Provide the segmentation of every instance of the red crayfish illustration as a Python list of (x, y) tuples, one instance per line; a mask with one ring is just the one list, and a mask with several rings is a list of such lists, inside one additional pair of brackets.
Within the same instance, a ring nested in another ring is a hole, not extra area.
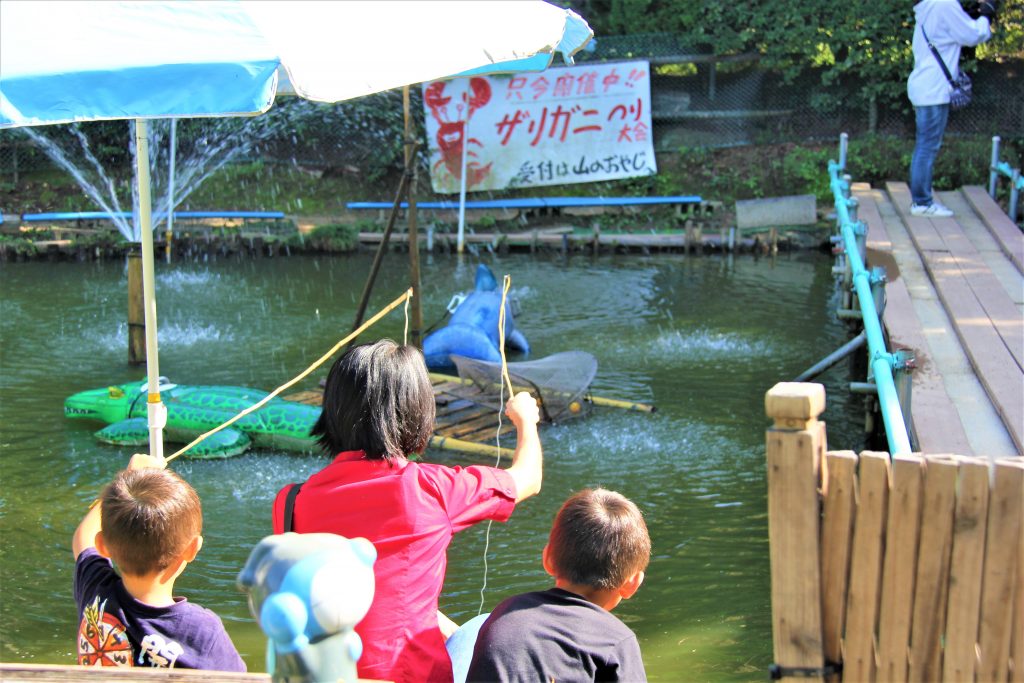
[[(491, 86), (485, 78), (471, 78), (468, 90), (461, 97), (462, 102), (456, 105), (456, 113), (455, 120), (450, 120), (448, 113), (448, 106), (453, 97), (443, 95), (447, 84), (441, 81), (435, 82), (428, 86), (424, 94), (424, 100), (438, 125), (436, 140), (442, 159), (434, 165), (433, 170), (436, 174), (442, 163), (451, 176), (461, 180), (461, 164), (464, 144), (484, 147), (478, 138), (465, 138), (465, 124), (472, 113), (486, 105), (491, 100)], [(466, 186), (471, 187), (479, 184), (490, 175), (493, 162), (483, 165), (479, 162), (477, 151), (470, 148), (467, 152), (467, 171)], [(461, 113), (468, 105), (468, 112), (464, 118)]]

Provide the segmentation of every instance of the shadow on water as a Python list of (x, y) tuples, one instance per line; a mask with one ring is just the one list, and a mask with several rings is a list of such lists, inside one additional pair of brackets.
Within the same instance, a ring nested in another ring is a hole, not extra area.
[[(595, 395), (652, 402), (660, 408), (654, 415), (606, 410), (541, 431), (546, 454), (544, 492), (520, 506), (509, 522), (491, 528), (484, 609), (517, 592), (549, 586), (539, 560), (554, 513), (569, 493), (584, 486), (602, 485), (623, 492), (644, 509), (655, 547), (647, 580), (637, 595), (615, 610), (638, 634), (651, 680), (762, 680), (771, 658), (767, 530), (764, 471), (764, 392), (777, 381), (790, 378), (846, 340), (846, 330), (832, 315), (830, 261), (815, 253), (774, 260), (620, 256), (601, 259), (487, 258), (497, 276), (509, 272), (522, 311), (516, 324), (529, 339), (535, 358), (570, 349), (586, 350), (599, 359)], [(0, 268), (0, 481), (0, 659), (66, 663), (73, 660), (75, 617), (71, 596), (70, 536), (92, 498), (132, 452), (96, 443), (91, 433), (100, 426), (63, 418), (62, 400), (75, 391), (141, 379), (145, 370), (126, 366), (125, 279), (123, 264), (24, 264)], [(157, 278), (161, 373), (178, 383), (234, 384), (272, 389), (298, 373), (348, 331), (371, 259), (357, 255), (160, 265)], [(178, 583), (181, 593), (221, 614), (251, 670), (263, 670), (263, 639), (233, 581), (253, 545), (270, 530), (270, 502), (281, 485), (302, 480), (328, 462), (326, 458), (257, 451), (224, 461), (176, 461), (174, 467), (196, 487), (204, 503), (206, 545)], [(459, 621), (477, 613), (484, 576), (484, 524), (460, 534), (452, 545), (441, 608)], [(475, 261), (435, 256), (423, 261), (424, 320), (437, 320), (453, 293), (472, 289)], [(835, 447), (861, 448), (859, 403), (842, 392), (846, 371), (837, 367), (824, 376), (830, 402), (825, 415)], [(388, 255), (369, 309), (374, 310), (405, 289), (406, 256)], [(403, 318), (399, 310), (372, 329), (368, 338), (402, 338)], [(428, 459), (450, 464), (479, 464), (482, 459), (431, 450)], [(321, 372), (296, 389), (316, 384)]]

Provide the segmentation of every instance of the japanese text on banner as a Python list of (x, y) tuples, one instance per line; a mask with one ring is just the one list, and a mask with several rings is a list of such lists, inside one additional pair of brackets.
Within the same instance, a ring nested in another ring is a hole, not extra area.
[(547, 69), (538, 73), (469, 78), (425, 83), (423, 91), (433, 190), (440, 193), (459, 192), (465, 152), (466, 190), (475, 191), (589, 182), (656, 174), (650, 115), (650, 69), (646, 60)]

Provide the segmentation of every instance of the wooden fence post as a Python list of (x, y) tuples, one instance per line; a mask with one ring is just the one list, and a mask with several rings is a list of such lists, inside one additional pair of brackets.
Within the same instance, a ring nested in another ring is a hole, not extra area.
[[(825, 589), (822, 602), (823, 613), (824, 651), (826, 661), (838, 662), (843, 660), (842, 642), (846, 620), (846, 605), (851, 546), (856, 513), (856, 475), (858, 456), (851, 451), (827, 452), (827, 474), (821, 542), (822, 554), (822, 579)], [(840, 680), (837, 675), (829, 680)]]
[[(1015, 599), (1015, 584), (1018, 590), (1022, 584), (1018, 579), (1018, 572), (1024, 571), (1018, 564), (1024, 526), (1024, 464), (1020, 458), (1009, 458), (996, 461), (994, 483), (990, 498), (978, 645), (979, 655), (977, 678), (979, 682), (1006, 681), (1008, 676), (1008, 661), (1012, 652), (1022, 652), (1020, 643), (1011, 643), (1011, 636), (1014, 632), (1014, 610), (1022, 605), (1019, 598)], [(1020, 680), (1019, 670), (1024, 664), (1015, 660), (1014, 680)], [(1018, 612), (1015, 619), (1018, 623), (1024, 616)]]
[(901, 455), (893, 458), (891, 465), (892, 482), (889, 496), (886, 549), (883, 567), (883, 577), (878, 631), (879, 635), (877, 680), (895, 683), (906, 681), (908, 673), (911, 623), (913, 606), (910, 598), (914, 593), (914, 582), (916, 571), (918, 543), (920, 532), (920, 514), (923, 483), (923, 459), (916, 455)]
[(821, 525), (819, 491), (825, 435), (824, 426), (816, 420), (825, 407), (825, 394), (823, 385), (806, 383), (779, 383), (766, 393), (766, 413), (775, 422), (766, 432), (773, 647), (775, 664), (780, 670), (782, 680), (823, 680), (820, 670), (824, 667), (822, 620), (820, 529)]
[(976, 648), (980, 610), (983, 570), (984, 550), (987, 527), (989, 492), (989, 468), (987, 459), (960, 457), (959, 462), (959, 476), (953, 532), (942, 680), (946, 682), (973, 681), (977, 656)]
[(914, 586), (909, 673), (909, 681), (937, 681), (941, 679), (941, 659), (947, 602), (958, 471), (957, 460), (947, 456), (926, 456), (921, 515), (923, 520), (919, 541), (917, 567)]
[(845, 636), (844, 681), (876, 681), (875, 631), (878, 618), (882, 585), (882, 571), (886, 532), (890, 474), (889, 453), (861, 452), (858, 482), (858, 498), (850, 568)]

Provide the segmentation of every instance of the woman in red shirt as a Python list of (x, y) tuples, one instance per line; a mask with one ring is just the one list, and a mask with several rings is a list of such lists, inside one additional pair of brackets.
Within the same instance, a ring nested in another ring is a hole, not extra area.
[[(524, 391), (507, 402), (506, 413), (517, 428), (518, 438), (511, 465), (506, 469), (483, 466), (451, 467), (407, 460), (407, 456), (425, 451), (436, 421), (434, 395), (422, 354), (417, 348), (383, 340), (354, 347), (335, 363), (327, 378), (321, 416), (312, 431), (326, 451), (337, 456), (329, 465), (306, 481), (294, 499), (291, 530), (302, 533), (329, 532), (352, 538), (367, 537), (377, 549), (374, 599), (367, 616), (355, 627), (363, 642), (363, 653), (358, 662), (359, 677), (397, 681), (452, 681), (452, 669), (439, 623), (438, 601), (446, 570), (446, 551), (453, 534), (485, 519), (507, 521), (516, 503), (540, 491), (542, 470), (542, 451), (537, 429), (539, 413), (536, 401)], [(277, 493), (273, 513), (274, 533), (284, 532), (286, 499), (290, 486)]]

